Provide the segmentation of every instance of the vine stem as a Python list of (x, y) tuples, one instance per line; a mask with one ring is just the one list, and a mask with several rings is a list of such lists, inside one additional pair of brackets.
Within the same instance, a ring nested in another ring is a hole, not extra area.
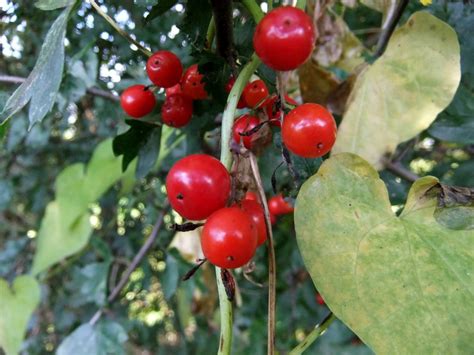
[(288, 355), (299, 355), (303, 353), (313, 342), (325, 332), (332, 322), (336, 319), (335, 315), (331, 312), (326, 317), (320, 324), (316, 325), (314, 329), (310, 332), (303, 342), (297, 345), (294, 349), (290, 351)]
[[(114, 288), (111, 292), (107, 299), (107, 301), (109, 304), (115, 301), (118, 296), (127, 283), (130, 277), (133, 272), (139, 265), (147, 253), (153, 245), (157, 237), (162, 225), (164, 217), (169, 208), (168, 202), (166, 202), (155, 223), (153, 227), (152, 231), (147, 239), (138, 252), (135, 256), (133, 260), (127, 268), (123, 273), (119, 282)], [(99, 309), (92, 317), (89, 322), (90, 325), (93, 325), (99, 320), (103, 313), (103, 309)]]
[(211, 50), (215, 35), (216, 31), (216, 26), (214, 18), (214, 16), (212, 16), (210, 21), (208, 27), (206, 34), (206, 40), (205, 45), (208, 50)]
[(265, 222), (267, 233), (268, 267), (269, 268), (268, 281), (269, 292), (268, 295), (268, 311), (267, 332), (268, 336), (267, 347), (267, 355), (273, 355), (275, 352), (275, 336), (276, 314), (276, 266), (273, 236), (269, 210), (256, 158), (254, 154), (250, 151), (250, 163), (253, 176), (256, 183), (260, 198), (260, 200), (264, 210)]
[(251, 14), (257, 24), (263, 17), (265, 15), (259, 6), (255, 1), (256, 0), (241, 0), (242, 3), (247, 9)]
[[(229, 94), (223, 115), (221, 131), (221, 151), (220, 160), (229, 172), (232, 166), (232, 155), (230, 149), (230, 145), (231, 133), (238, 101), (242, 93), (243, 89), (252, 75), (261, 63), (260, 59), (254, 54), (253, 54), (250, 60), (242, 70), (236, 80)], [(224, 285), (221, 276), (221, 269), (216, 266), (215, 271), (218, 290), (220, 314), (221, 329), (218, 353), (220, 355), (227, 355), (231, 353), (232, 335), (232, 303), (228, 300)]]
[(143, 46), (137, 41), (130, 36), (127, 32), (120, 28), (118, 24), (109, 16), (106, 14), (96, 2), (95, 0), (88, 0), (89, 2), (99, 15), (105, 19), (119, 34), (132, 44), (134, 45), (144, 54), (149, 57), (152, 55), (152, 52), (148, 49)]

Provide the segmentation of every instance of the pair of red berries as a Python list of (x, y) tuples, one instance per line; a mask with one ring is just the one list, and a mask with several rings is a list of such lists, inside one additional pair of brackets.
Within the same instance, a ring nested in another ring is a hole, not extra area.
[[(155, 53), (147, 60), (146, 70), (149, 78), (156, 87), (166, 88), (166, 98), (161, 110), (162, 119), (163, 123), (173, 127), (181, 127), (189, 123), (193, 112), (192, 100), (203, 99), (207, 98), (207, 93), (202, 82), (202, 76), (198, 71), (197, 65), (193, 65), (187, 69), (183, 76), (183, 68), (180, 60), (175, 54), (169, 51), (163, 50)], [(140, 118), (152, 112), (156, 104), (156, 99), (151, 89), (143, 85), (133, 85), (125, 90), (121, 96), (121, 105), (125, 112), (132, 117), (136, 118)]]
[(236, 268), (245, 265), (253, 256), (257, 247), (265, 242), (267, 235), (263, 210), (258, 201), (246, 199), (230, 207), (225, 207), (230, 196), (231, 188), (231, 180), (228, 172), (220, 161), (211, 156), (203, 154), (194, 154), (177, 161), (171, 169), (166, 179), (166, 187), (171, 206), (182, 216), (191, 220), (198, 220), (207, 219), (201, 235), (201, 243), (204, 255), (212, 264), (225, 268)]

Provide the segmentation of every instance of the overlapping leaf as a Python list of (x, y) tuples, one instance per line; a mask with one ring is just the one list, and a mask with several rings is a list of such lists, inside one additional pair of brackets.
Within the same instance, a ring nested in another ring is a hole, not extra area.
[[(345, 153), (336, 155), (325, 161), (318, 172), (303, 185), (296, 202), (295, 221), (298, 244), (307, 268), (316, 286), (333, 312), (378, 354), (414, 354), (447, 353), (469, 354), (474, 351), (472, 336), (474, 329), (472, 318), (474, 311), (474, 230), (451, 230), (436, 221), (434, 214), (439, 203), (433, 188), (439, 186), (437, 178), (427, 177), (420, 179), (412, 186), (402, 214), (398, 217), (392, 212), (387, 190), (374, 168), (359, 156)], [(458, 216), (444, 216), (452, 219)]]

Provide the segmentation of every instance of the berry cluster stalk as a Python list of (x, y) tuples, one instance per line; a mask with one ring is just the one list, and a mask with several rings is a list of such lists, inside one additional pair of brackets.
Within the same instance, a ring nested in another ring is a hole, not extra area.
[[(244, 87), (261, 62), (258, 57), (254, 54), (251, 59), (242, 70), (236, 80), (228, 97), (226, 107), (223, 116), (221, 131), (221, 154), (220, 159), (224, 166), (230, 171), (232, 163), (232, 155), (230, 149), (230, 142), (232, 129), (236, 108)], [(216, 277), (218, 289), (220, 312), (221, 331), (218, 354), (230, 354), (232, 341), (232, 303), (227, 299), (227, 295), (222, 281), (220, 268), (216, 267)]]

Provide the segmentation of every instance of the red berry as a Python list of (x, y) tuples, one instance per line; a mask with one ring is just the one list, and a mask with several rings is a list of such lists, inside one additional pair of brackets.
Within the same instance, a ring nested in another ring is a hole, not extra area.
[(193, 111), (193, 104), (190, 98), (183, 94), (174, 94), (167, 97), (166, 98), (161, 110), (162, 119), (163, 123), (169, 126), (178, 128), (187, 125), (191, 119)]
[(256, 228), (257, 232), (258, 239), (257, 246), (262, 245), (266, 241), (267, 237), (267, 233), (265, 221), (264, 211), (262, 207), (258, 201), (245, 199), (239, 203), (241, 209), (248, 213), (252, 220)]
[(330, 112), (322, 106), (314, 103), (307, 103), (297, 107), (289, 112), (285, 117), (282, 128), (282, 141), (290, 151), (297, 155), (307, 158), (315, 158), (323, 156), (330, 151), (335, 142), (337, 129), (336, 123)]
[(325, 305), (325, 302), (321, 295), (318, 292), (315, 297), (318, 304), (321, 305)]
[(139, 118), (144, 116), (152, 112), (156, 103), (155, 97), (152, 91), (148, 90), (144, 85), (134, 85), (127, 88), (121, 95), (120, 99), (123, 110), (130, 116), (135, 118)]
[(233, 138), (236, 143), (242, 142), (247, 149), (251, 149), (252, 147), (253, 134), (249, 136), (245, 136), (239, 135), (252, 129), (258, 125), (260, 121), (257, 117), (249, 115), (243, 115), (236, 120), (233, 127)]
[(288, 202), (284, 200), (283, 196), (279, 194), (269, 199), (268, 204), (269, 209), (270, 213), (276, 216), (291, 213), (295, 210), (294, 209)]
[(269, 95), (268, 89), (263, 80), (256, 80), (247, 84), (243, 91), (243, 97), (245, 102), (249, 108), (256, 108), (259, 104), (263, 102), (265, 98)]
[(222, 268), (228, 269), (241, 267), (250, 261), (254, 255), (257, 245), (257, 232), (251, 218), (248, 213), (237, 207), (230, 207), (220, 209), (213, 213), (206, 222), (202, 231), (201, 240), (201, 244), (204, 255), (211, 263)]
[(171, 206), (182, 216), (190, 220), (201, 220), (208, 217), (217, 210), (225, 206), (230, 195), (231, 186), (230, 175), (220, 161), (209, 155), (203, 154), (194, 154), (181, 159), (173, 165), (166, 179), (166, 188)]
[[(235, 83), (235, 79), (232, 75), (225, 87), (225, 89), (227, 93), (231, 93), (230, 92), (232, 88)], [(240, 96), (237, 106), (237, 108), (241, 109), (246, 107), (247, 105), (243, 97), (243, 95)]]
[(157, 87), (169, 88), (179, 83), (183, 70), (181, 62), (175, 54), (169, 51), (163, 50), (154, 53), (148, 60), (146, 66), (146, 70), (149, 78)]
[(246, 200), (251, 200), (258, 201), (259, 199), (258, 200), (258, 196), (255, 192), (249, 191), (247, 191), (244, 198)]
[(303, 10), (290, 6), (283, 6), (270, 11), (259, 23), (256, 28), (253, 39), (254, 48), (257, 54), (266, 65), (275, 70), (286, 71), (295, 69), (305, 62), (311, 54), (314, 47), (315, 40), (314, 27), (311, 19)]
[(272, 225), (273, 225), (277, 222), (277, 218), (274, 214), (270, 213), (270, 220)]
[[(265, 111), (266, 112), (271, 124), (278, 127), (281, 127), (281, 108), (277, 106), (278, 96), (276, 95), (272, 95), (266, 100), (265, 101), (262, 105)], [(293, 99), (287, 95), (285, 93), (285, 99), (288, 104), (295, 106), (297, 105), (297, 102)]]
[(182, 94), (182, 91), (181, 84), (177, 84), (171, 87), (167, 88), (166, 87), (165, 94), (166, 96), (170, 96), (174, 94)]
[(203, 75), (198, 72), (198, 67), (196, 63), (188, 68), (184, 74), (181, 82), (183, 93), (195, 100), (207, 99), (207, 93), (205, 89), (205, 85), (202, 81)]

